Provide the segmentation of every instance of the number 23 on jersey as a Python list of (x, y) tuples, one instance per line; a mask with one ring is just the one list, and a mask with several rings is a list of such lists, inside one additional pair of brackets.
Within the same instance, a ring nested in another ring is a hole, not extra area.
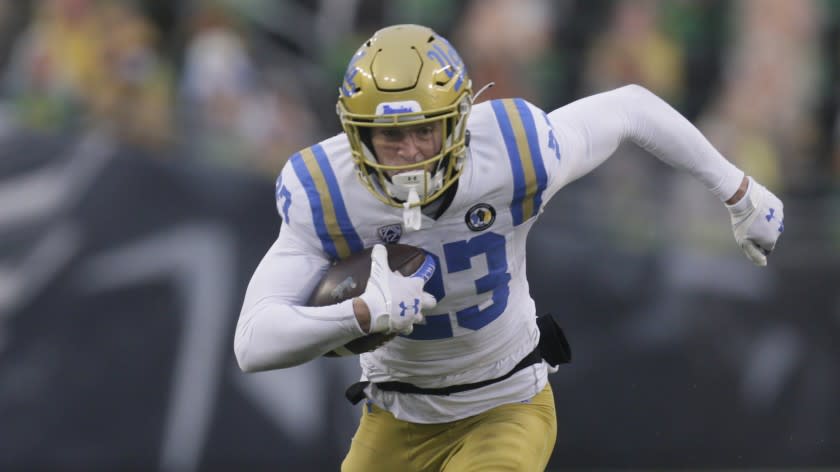
[[(491, 293), (492, 303), (482, 308), (477, 305), (470, 306), (459, 310), (454, 315), (458, 326), (472, 330), (479, 330), (500, 316), (507, 306), (511, 276), (508, 272), (505, 237), (493, 232), (488, 232), (473, 238), (449, 243), (442, 246), (448, 274), (453, 274), (473, 269), (471, 259), (476, 256), (485, 255), (488, 273), (474, 280), (474, 285), (477, 295)], [(416, 325), (408, 339), (427, 340), (448, 338), (453, 336), (453, 324), (449, 314), (427, 315), (425, 325)], [(439, 304), (446, 296), (441, 270), (437, 270), (427, 284), (425, 289), (437, 298)], [(429, 253), (437, 263), (438, 268), (442, 268), (438, 255)]]

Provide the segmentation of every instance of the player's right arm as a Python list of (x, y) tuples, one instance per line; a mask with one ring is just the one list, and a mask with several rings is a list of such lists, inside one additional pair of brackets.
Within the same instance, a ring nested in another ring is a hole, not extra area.
[(280, 234), (257, 267), (248, 286), (234, 336), (234, 350), (240, 368), (247, 372), (284, 368), (302, 364), (368, 333), (410, 333), (414, 323), (422, 321), (422, 313), (405, 317), (399, 301), (420, 299), (423, 309), (434, 307), (434, 297), (423, 292), (423, 279), (403, 276), (389, 269), (385, 247), (374, 248), (370, 275), (365, 292), (358, 297), (329, 306), (313, 307), (305, 305), (314, 288), (324, 275), (331, 258), (327, 248), (335, 249), (331, 234), (315, 229), (315, 221), (319, 215), (309, 205), (312, 187), (306, 189), (288, 164), (278, 180), (276, 193), (279, 212), (284, 219)]
[(306, 241), (302, 241), (291, 226), (284, 224), (277, 239), (269, 249), (256, 269), (249, 283), (235, 332), (234, 349), (238, 364), (243, 371), (250, 372), (291, 367), (319, 357), (333, 349), (365, 334), (357, 322), (352, 299), (335, 305), (319, 307), (308, 307), (304, 305), (309, 294), (318, 282), (330, 262), (324, 256), (311, 249)]
[(305, 306), (310, 295), (329, 265), (331, 256), (325, 249), (315, 225), (317, 212), (311, 208), (309, 195), (314, 189), (298, 176), (302, 163), (300, 152), (287, 161), (276, 183), (277, 210), (283, 221), (277, 240), (272, 244), (254, 272), (247, 288), (234, 337), (234, 350), (240, 369), (249, 372), (291, 367), (319, 357), (333, 349), (365, 334), (356, 319), (352, 299), (334, 305), (318, 307)]

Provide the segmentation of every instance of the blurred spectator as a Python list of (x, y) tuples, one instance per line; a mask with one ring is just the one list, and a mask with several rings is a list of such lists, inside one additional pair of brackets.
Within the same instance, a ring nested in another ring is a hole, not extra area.
[(147, 20), (125, 2), (103, 2), (100, 8), (100, 41), (103, 46), (102, 56), (103, 72), (99, 83), (95, 84), (89, 100), (92, 110), (98, 120), (112, 125), (124, 140), (146, 147), (158, 148), (171, 142), (172, 136), (172, 73), (155, 50), (157, 33)]
[[(614, 3), (605, 30), (595, 38), (588, 50), (581, 87), (585, 94), (596, 93), (633, 83), (645, 86), (677, 108), (684, 93), (683, 51), (679, 38), (664, 30), (662, 2), (655, 0), (621, 0)], [(594, 174), (595, 179), (586, 184), (597, 188), (607, 232), (618, 246), (636, 253), (651, 253), (659, 247), (665, 222), (660, 220), (661, 195), (650, 182), (668, 178), (670, 174), (660, 162), (643, 155), (644, 151), (634, 146), (624, 146), (615, 153), (620, 157), (611, 160)]]
[(4, 68), (7, 62), (12, 43), (20, 34), (25, 22), (29, 17), (29, 11), (31, 8), (31, 4), (27, 2), (14, 2), (6, 1), (0, 3), (0, 68)]
[(829, 139), (831, 143), (832, 151), (829, 165), (835, 189), (840, 190), (840, 69), (840, 36), (840, 2), (832, 4), (833, 12), (834, 24), (832, 25), (836, 34), (833, 42), (829, 47), (829, 53), (831, 56), (827, 62), (830, 65), (834, 65), (834, 69), (827, 74), (831, 81), (827, 85), (827, 95), (833, 98), (833, 110), (834, 114), (833, 121), (834, 125)]
[(227, 13), (215, 7), (207, 7), (196, 14), (194, 29), (187, 43), (180, 89), (184, 100), (182, 104), (183, 117), (188, 125), (187, 139), (200, 158), (219, 161), (235, 159), (243, 144), (236, 137), (237, 113), (256, 82), (256, 73), (242, 40)]
[(8, 73), (7, 85), (20, 120), (27, 125), (46, 130), (71, 129), (86, 125), (107, 126), (124, 139), (138, 145), (156, 147), (166, 142), (169, 131), (169, 80), (163, 64), (153, 48), (154, 32), (146, 20), (123, 2), (96, 2), (89, 0), (43, 0), (35, 6), (32, 22), (15, 45)]
[(814, 174), (814, 151), (818, 136), (813, 113), (818, 99), (818, 21), (820, 17), (820, 3), (812, 0), (792, 2), (785, 0), (746, 0), (737, 3), (733, 13), (734, 35), (726, 62), (722, 91), (703, 119), (702, 128), (720, 150), (741, 167), (771, 188), (779, 190), (793, 186), (809, 186), (809, 176)]
[[(466, 7), (465, 2), (453, 2), (449, 0), (389, 0), (383, 2), (385, 22), (390, 24), (405, 23), (412, 23), (425, 25), (445, 36), (452, 31), (462, 14), (462, 10)], [(381, 23), (377, 25), (371, 25), (373, 32), (380, 27)]]
[(595, 41), (590, 53), (590, 61), (586, 69), (587, 92), (599, 92), (631, 83), (635, 83), (645, 86), (670, 103), (677, 103), (681, 100), (683, 91), (683, 52), (680, 44), (663, 30), (660, 20), (660, 0), (620, 0), (615, 6), (608, 28), (602, 36)]
[(185, 62), (181, 84), (183, 119), (186, 130), (186, 144), (196, 158), (209, 160), (221, 164), (274, 175), (279, 171), (287, 157), (307, 144), (315, 132), (315, 123), (312, 114), (301, 100), (302, 93), (282, 69), (276, 71), (268, 67), (261, 68), (252, 60), (248, 42), (241, 32), (235, 12), (215, 2), (202, 4), (197, 15), (186, 47)]
[(835, 182), (835, 186), (840, 186), (840, 112), (839, 110), (837, 116), (835, 119), (835, 126), (833, 134), (833, 148), (832, 169)]
[[(720, 89), (698, 119), (700, 127), (722, 154), (775, 191), (784, 191), (792, 185), (807, 185), (807, 176), (813, 172), (813, 153), (817, 131), (813, 115), (817, 92), (817, 42), (816, 21), (819, 16), (819, 4), (810, 0), (792, 2), (781, 0), (746, 0), (735, 4), (732, 10), (732, 36), (728, 44)], [(705, 222), (720, 216), (721, 209), (718, 202), (706, 198), (705, 191), (680, 176), (670, 176), (671, 184), (669, 206), (666, 215), (675, 245), (733, 252), (730, 236), (714, 230)]]
[(549, 48), (553, 30), (553, 4), (544, 0), (472, 0), (467, 6), (460, 26), (456, 28), (453, 39), (459, 46), (472, 77), (474, 92), (489, 82), (494, 82), (495, 86), (488, 90), (481, 100), (517, 96), (538, 103), (540, 99), (536, 73), (541, 61), (551, 52)]
[[(310, 106), (304, 99), (306, 95), (303, 89), (307, 85), (300, 82), (299, 77), (290, 70), (276, 70), (272, 79), (272, 88), (268, 93), (269, 103), (265, 111), (271, 113), (263, 123), (262, 133), (254, 135), (258, 145), (258, 161), (255, 166), (269, 175), (276, 176), (289, 156), (310, 144), (319, 133), (320, 127)], [(255, 125), (259, 116), (255, 116)]]
[(8, 72), (8, 89), (16, 104), (16, 110), (24, 124), (40, 128), (53, 129), (75, 126), (82, 117), (85, 98), (90, 92), (90, 84), (98, 82), (95, 77), (101, 74), (101, 64), (98, 60), (103, 44), (98, 39), (98, 29), (92, 3), (88, 0), (41, 0), (35, 7), (31, 24), (15, 44)]

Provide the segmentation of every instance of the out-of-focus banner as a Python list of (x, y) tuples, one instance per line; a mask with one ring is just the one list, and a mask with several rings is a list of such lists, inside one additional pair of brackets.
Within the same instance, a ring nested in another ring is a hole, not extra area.
[[(23, 133), (6, 135), (0, 144), (0, 470), (263, 470), (337, 470), (355, 428), (359, 411), (344, 400), (343, 389), (359, 375), (355, 359), (324, 359), (283, 371), (243, 375), (236, 365), (232, 350), (233, 331), (248, 278), (280, 228), (270, 180), (190, 165), (162, 156), (150, 157), (127, 150), (100, 135), (35, 136)], [(559, 313), (574, 351), (574, 361), (552, 377), (558, 412), (558, 443), (550, 467), (686, 467), (839, 466), (840, 462), (840, 274), (836, 247), (827, 242), (823, 258), (804, 258), (803, 235), (792, 231), (768, 269), (755, 269), (736, 253), (714, 254), (672, 246), (647, 250), (615, 244), (586, 209), (598, 192), (574, 186), (546, 212), (530, 240), (528, 268), (538, 310)], [(797, 224), (796, 198), (787, 212), (791, 228)], [(724, 211), (710, 224), (729, 231)]]

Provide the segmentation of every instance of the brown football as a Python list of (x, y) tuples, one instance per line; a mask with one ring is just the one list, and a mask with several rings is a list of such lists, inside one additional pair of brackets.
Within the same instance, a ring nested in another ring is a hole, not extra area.
[[(359, 296), (364, 292), (370, 273), (372, 247), (343, 259), (333, 262), (311, 294), (308, 302), (308, 306), (321, 306), (332, 305)], [(385, 246), (388, 253), (388, 260), (391, 270), (395, 270), (406, 276), (415, 273), (424, 262), (426, 254), (422, 249), (404, 244), (390, 244)], [(357, 338), (347, 343), (342, 347), (329, 352), (324, 355), (329, 357), (354, 355), (374, 350), (396, 336), (392, 334), (374, 333)]]

